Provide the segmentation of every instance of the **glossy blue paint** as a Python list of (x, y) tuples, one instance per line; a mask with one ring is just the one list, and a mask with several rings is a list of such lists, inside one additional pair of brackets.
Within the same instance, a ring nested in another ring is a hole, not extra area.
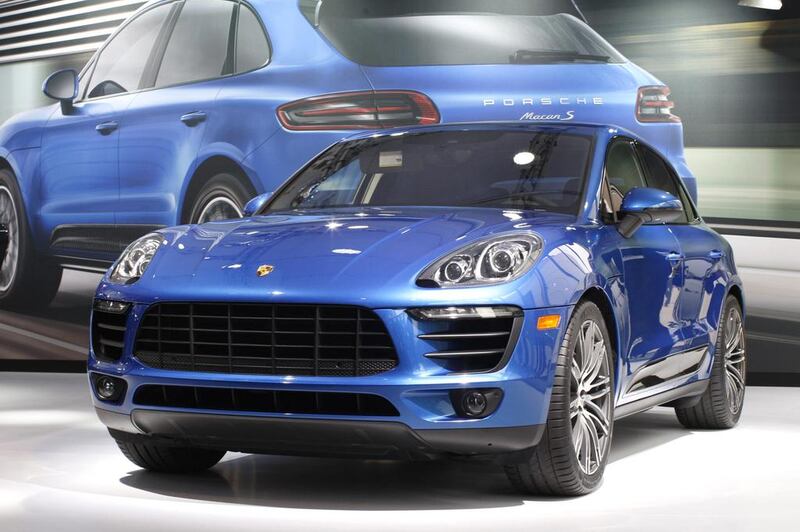
[(633, 189), (627, 193), (622, 202), (621, 211), (626, 214), (637, 213), (649, 213), (658, 217), (658, 211), (668, 211), (681, 210), (682, 206), (680, 200), (671, 194), (662, 190), (651, 188), (642, 187)]
[(243, 210), (244, 217), (250, 217), (254, 215), (264, 207), (272, 195), (272, 193), (267, 193), (261, 194), (250, 200), (245, 206)]
[[(629, 398), (623, 393), (635, 372), (646, 365), (688, 349), (708, 346), (709, 355), (698, 370), (669, 382), (671, 388), (709, 377), (721, 306), (732, 287), (741, 287), (727, 242), (700, 220), (686, 224), (643, 225), (631, 238), (623, 238), (615, 225), (598, 214), (604, 155), (609, 142), (621, 134), (637, 140), (636, 134), (607, 126), (553, 126), (485, 123), (431, 126), (426, 131), (483, 130), (544, 130), (587, 135), (594, 139), (592, 164), (587, 176), (581, 211), (574, 215), (534, 211), (465, 207), (356, 207), (282, 213), (161, 230), (165, 242), (140, 281), (127, 285), (114, 284), (107, 275), (98, 287), (97, 298), (133, 302), (123, 356), (118, 363), (103, 362), (90, 353), (89, 369), (124, 377), (131, 391), (141, 384), (164, 383), (230, 387), (376, 393), (388, 399), (400, 410), (400, 421), (413, 428), (506, 427), (540, 424), (546, 420), (557, 353), (574, 306), (585, 297), (603, 300), (613, 316), (608, 325), (616, 347), (616, 402), (623, 405)], [(134, 337), (144, 310), (154, 302), (268, 302), (354, 305), (373, 309), (385, 323), (398, 351), (399, 366), (390, 372), (368, 377), (329, 377), (228, 375), (158, 370), (143, 366), (132, 354)], [(489, 373), (453, 374), (424, 357), (431, 345), (416, 337), (423, 326), (404, 312), (411, 307), (508, 304), (524, 309), (524, 323), (507, 366)], [(465, 288), (423, 288), (415, 283), (421, 272), (440, 257), (486, 236), (513, 231), (538, 235), (545, 244), (533, 269), (512, 282)], [(483, 420), (458, 419), (448, 405), (447, 390), (478, 386), (502, 388), (506, 396), (496, 412)], [(541, 331), (535, 327), (538, 316), (558, 313), (562, 325), (558, 329)], [(129, 395), (121, 405), (109, 405), (95, 399), (97, 407), (128, 414), (134, 408)], [(271, 264), (275, 269), (266, 278), (255, 275), (261, 264)], [(310, 418), (349, 419), (341, 416), (293, 416)], [(387, 130), (388, 136), (419, 129)], [(366, 132), (352, 139), (374, 135)]]
[[(77, 97), (79, 88), (78, 72), (73, 69), (64, 69), (55, 72), (46, 78), (42, 86), (42, 92), (47, 96), (56, 100), (63, 100), (70, 103)], [(64, 83), (65, 77), (69, 83)]]
[[(254, 0), (250, 3), (261, 18), (272, 46), (269, 63), (251, 72), (163, 88), (144, 88), (134, 92), (75, 102), (75, 111), (65, 116), (57, 105), (16, 116), (0, 128), (0, 163), (10, 166), (18, 179), (35, 243), (41, 254), (53, 253), (49, 246), (54, 228), (65, 225), (173, 225), (181, 223), (190, 183), (203, 163), (213, 158), (223, 160), (248, 178), (255, 193), (273, 191), (315, 155), (349, 134), (345, 131), (287, 131), (277, 121), (276, 108), (288, 102), (321, 94), (380, 89), (418, 90), (431, 98), (445, 122), (514, 120), (537, 122), (541, 120), (615, 124), (639, 135), (664, 154), (685, 180), (690, 193), (695, 194), (694, 178), (684, 162), (681, 123), (638, 123), (634, 115), (638, 87), (661, 84), (656, 78), (630, 62), (611, 64), (480, 65), (393, 67), (360, 66), (342, 56), (302, 15), (296, 1)], [(206, 120), (190, 127), (180, 121), (183, 114), (205, 112)], [(114, 255), (74, 250), (70, 255), (114, 260)], [(22, 148), (40, 151), (40, 156), (15, 159), (14, 153)], [(139, 12), (164, 1), (150, 1)], [(100, 123), (110, 127), (101, 132), (95, 130)]]

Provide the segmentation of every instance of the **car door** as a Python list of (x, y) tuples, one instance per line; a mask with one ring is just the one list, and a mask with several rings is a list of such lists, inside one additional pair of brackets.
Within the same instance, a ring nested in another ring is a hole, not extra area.
[[(678, 316), (678, 302), (682, 284), (681, 255), (679, 244), (670, 227), (665, 225), (643, 225), (628, 239), (620, 237), (618, 245), (622, 261), (622, 275), (628, 302), (630, 326), (630, 337), (627, 342), (627, 353), (622, 353), (625, 367), (620, 373), (622, 394), (631, 397), (645, 392), (653, 381), (647, 378), (646, 368), (669, 356), (681, 340)], [(606, 156), (604, 201), (611, 216), (616, 219), (620, 218), (619, 210), (626, 193), (634, 188), (646, 186), (645, 175), (633, 141), (625, 138), (618, 138), (611, 142)]]
[(679, 241), (683, 257), (683, 287), (681, 291), (678, 313), (683, 341), (687, 349), (706, 346), (709, 341), (709, 334), (713, 329), (707, 319), (708, 305), (715, 286), (720, 283), (725, 284), (724, 274), (718, 266), (724, 255), (719, 235), (702, 223), (684, 188), (679, 181), (677, 175), (667, 162), (656, 152), (647, 146), (639, 144), (638, 149), (645, 167), (648, 186), (666, 191), (680, 199), (684, 207), (684, 216), (670, 223), (670, 229)]
[(119, 251), (115, 229), (119, 195), (118, 144), (123, 115), (140, 85), (145, 66), (171, 9), (170, 5), (160, 4), (139, 14), (127, 22), (102, 48), (82, 75), (78, 99), (69, 115), (56, 110), (43, 132), (40, 169), (41, 193), (40, 229), (50, 236), (54, 252), (61, 255), (102, 258), (114, 258)]
[(234, 69), (232, 32), (235, 28), (238, 2), (227, 0), (193, 0), (188, 2), (180, 2), (169, 38), (160, 51), (149, 81), (150, 90), (139, 93), (126, 111), (125, 128), (120, 133), (120, 184), (121, 206), (118, 216), (118, 223), (140, 233), (157, 226), (173, 225), (182, 221), (178, 210), (183, 183), (194, 169), (193, 165), (201, 148), (208, 123), (225, 118), (215, 114), (215, 100), (226, 78)]

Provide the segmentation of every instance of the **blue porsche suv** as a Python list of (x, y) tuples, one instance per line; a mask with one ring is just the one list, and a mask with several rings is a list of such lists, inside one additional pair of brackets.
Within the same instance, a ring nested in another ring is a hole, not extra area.
[(211, 467), (228, 451), (418, 459), (453, 457), (493, 460), (504, 466), (514, 487), (534, 494), (580, 495), (599, 486), (612, 441), (614, 420), (660, 405), (675, 407), (679, 421), (689, 428), (720, 429), (734, 427), (743, 409), (746, 363), (742, 287), (728, 242), (702, 222), (674, 167), (657, 150), (635, 134), (610, 125), (481, 123), (399, 128), (380, 133), (362, 133), (335, 145), (310, 162), (274, 194), (257, 197), (246, 206), (246, 218), (162, 229), (133, 242), (99, 284), (94, 305), (89, 375), (96, 411), (125, 455), (142, 468), (158, 471), (196, 471)]
[(43, 90), (59, 104), (16, 115), (0, 128), (0, 306), (46, 304), (57, 291), (63, 267), (103, 271), (132, 240), (158, 228), (241, 216), (244, 203), (256, 194), (272, 191), (310, 159), (352, 131), (449, 122), (500, 120), (614, 123), (640, 134), (667, 156), (694, 195), (694, 179), (683, 159), (682, 126), (673, 112), (668, 87), (620, 55), (584, 22), (580, 11), (570, 0), (413, 0), (398, 2), (378, 0), (154, 0), (144, 5), (107, 40), (81, 72), (59, 71), (46, 80)]

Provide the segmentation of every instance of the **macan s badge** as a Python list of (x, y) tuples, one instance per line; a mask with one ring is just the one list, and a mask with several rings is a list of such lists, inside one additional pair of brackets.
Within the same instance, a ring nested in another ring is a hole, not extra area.
[[(551, 97), (529, 98), (516, 99), (514, 98), (485, 98), (483, 101), (483, 107), (489, 107), (500, 105), (504, 107), (529, 106), (546, 107), (556, 105), (567, 106), (565, 105), (579, 106), (588, 105), (599, 106), (605, 104), (602, 97), (594, 96), (596, 97), (561, 97), (555, 98)], [(575, 109), (571, 109), (560, 113), (530, 111), (523, 114), (518, 120), (522, 121), (573, 121), (577, 113)]]

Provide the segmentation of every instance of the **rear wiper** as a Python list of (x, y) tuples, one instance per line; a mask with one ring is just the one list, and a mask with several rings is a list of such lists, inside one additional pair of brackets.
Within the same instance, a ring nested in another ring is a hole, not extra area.
[(508, 58), (511, 64), (533, 64), (541, 62), (585, 61), (604, 62), (610, 62), (610, 56), (578, 53), (577, 51), (555, 50), (535, 50), (519, 49)]

